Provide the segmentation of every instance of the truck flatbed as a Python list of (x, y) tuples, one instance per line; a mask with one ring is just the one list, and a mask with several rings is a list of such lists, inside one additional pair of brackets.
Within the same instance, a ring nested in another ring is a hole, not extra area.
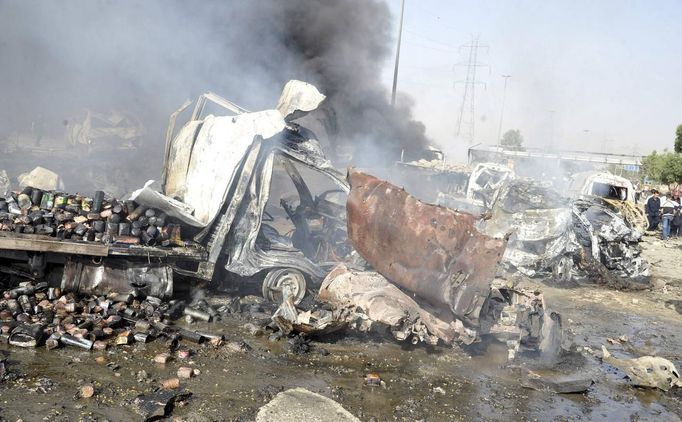
[(195, 244), (183, 247), (162, 247), (135, 245), (105, 244), (94, 242), (67, 240), (60, 240), (49, 236), (8, 232), (0, 232), (0, 250), (39, 252), (80, 255), (98, 257), (138, 257), (161, 258), (179, 258), (192, 261), (201, 261), (207, 259), (207, 252), (202, 246)]

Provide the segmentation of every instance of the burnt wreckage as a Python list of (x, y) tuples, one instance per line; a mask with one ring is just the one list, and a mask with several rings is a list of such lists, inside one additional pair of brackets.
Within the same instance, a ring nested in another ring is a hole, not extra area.
[(475, 225), (477, 218), (473, 215), (421, 202), (397, 186), (357, 170), (349, 170), (348, 178), (351, 188), (347, 202), (348, 238), (359, 255), (368, 262), (363, 268), (354, 269), (349, 265), (340, 264), (326, 276), (319, 290), (318, 299), (328, 306), (305, 310), (296, 309), (291, 292), (284, 286), (282, 304), (273, 317), (274, 322), (285, 333), (296, 331), (308, 334), (321, 334), (347, 327), (366, 332), (386, 331), (399, 341), (453, 344), (470, 344), (480, 341), (483, 335), (493, 335), (507, 343), (511, 359), (524, 346), (551, 356), (559, 354), (561, 339), (561, 321), (559, 315), (547, 310), (542, 294), (493, 285), (493, 279), (507, 242), (505, 238), (493, 238), (479, 232)]
[[(153, 241), (135, 242), (127, 234), (113, 233), (96, 243), (82, 236), (60, 238), (23, 235), (0, 237), (3, 258), (14, 263), (3, 268), (15, 276), (59, 271), (63, 291), (98, 296), (86, 305), (107, 315), (117, 313), (131, 321), (141, 312), (134, 306), (149, 303), (152, 321), (159, 307), (177, 315), (177, 305), (164, 305), (158, 300), (172, 297), (174, 276), (210, 281), (216, 278), (216, 268), (223, 267), (233, 280), (261, 280), (264, 297), (282, 304), (272, 318), (282, 333), (301, 332), (313, 335), (348, 327), (366, 331), (386, 328), (397, 340), (470, 344), (491, 333), (507, 342), (512, 357), (523, 345), (556, 354), (561, 340), (561, 317), (546, 309), (542, 295), (493, 284), (496, 268), (508, 249), (506, 236), (491, 236), (479, 231), (480, 220), (471, 214), (420, 202), (399, 187), (352, 169), (346, 178), (330, 165), (313, 133), (292, 121), (316, 109), (325, 98), (312, 85), (292, 80), (285, 87), (276, 109), (250, 112), (209, 92), (198, 99), (193, 110), (188, 102), (171, 116), (167, 137), (164, 171), (158, 191), (151, 182), (133, 194), (121, 216), (114, 209), (118, 202), (110, 199), (98, 218), (110, 220), (113, 213), (126, 220), (140, 208), (162, 215), (164, 224), (182, 227), (181, 242), (177, 233)], [(286, 177), (292, 182), (296, 195), (279, 198), (280, 210), (270, 209), (273, 186)], [(321, 174), (333, 187), (313, 196), (305, 171)], [(303, 309), (297, 307), (311, 286), (319, 286), (319, 304)], [(73, 294), (62, 300), (77, 312), (85, 306)], [(110, 309), (105, 294), (125, 295), (124, 300)], [(189, 121), (176, 131), (176, 120), (191, 110)], [(49, 286), (33, 282), (24, 286), (39, 293)], [(190, 314), (211, 319), (209, 308), (203, 312), (190, 308)], [(210, 108), (219, 108), (225, 116), (203, 115)], [(21, 314), (22, 308), (12, 305), (11, 318)], [(164, 318), (161, 326), (159, 330), (171, 331)], [(197, 334), (194, 339), (211, 338), (208, 334)], [(287, 221), (292, 227), (288, 232), (282, 229)]]
[(605, 198), (597, 195), (579, 193), (571, 197), (565, 196), (546, 184), (536, 180), (515, 177), (512, 171), (504, 166), (486, 163), (477, 165), (469, 178), (466, 197), (462, 198), (441, 194), (437, 200), (440, 204), (485, 215), (479, 226), (481, 231), (493, 236), (510, 235), (509, 242), (502, 261), (503, 265), (530, 277), (550, 277), (560, 282), (565, 282), (575, 277), (585, 277), (605, 282), (621, 279), (640, 281), (648, 278), (648, 265), (641, 257), (640, 241), (642, 236), (640, 211), (627, 199)]

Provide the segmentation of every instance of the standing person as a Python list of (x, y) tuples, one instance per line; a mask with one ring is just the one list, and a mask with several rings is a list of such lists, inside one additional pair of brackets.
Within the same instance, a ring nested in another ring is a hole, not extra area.
[(671, 230), (671, 226), (674, 218), (676, 209), (679, 209), (680, 206), (678, 202), (673, 201), (671, 197), (666, 197), (661, 201), (662, 221), (663, 225), (662, 230), (662, 234), (661, 239), (666, 240), (669, 238)]
[(660, 202), (659, 193), (656, 189), (652, 189), (652, 195), (648, 199), (646, 203), (645, 209), (649, 224), (648, 230), (653, 231), (657, 230), (658, 225), (660, 221)]
[(680, 213), (680, 206), (682, 203), (680, 196), (680, 185), (676, 185), (671, 192), (671, 199), (678, 205), (675, 209), (673, 218), (671, 222), (671, 226), (670, 233), (671, 236), (679, 236), (682, 229), (682, 216)]
[[(673, 217), (671, 231), (671, 236), (675, 236), (677, 237), (682, 236), (682, 212), (680, 208), (678, 207), (675, 212), (674, 219)], [(682, 205), (681, 201), (676, 201), (679, 202), (677, 203)]]

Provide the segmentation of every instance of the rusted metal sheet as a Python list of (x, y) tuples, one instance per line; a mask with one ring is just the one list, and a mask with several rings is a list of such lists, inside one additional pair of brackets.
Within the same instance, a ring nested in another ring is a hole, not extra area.
[(437, 306), (447, 307), (466, 325), (478, 327), (480, 310), (490, 291), (490, 284), (506, 246), (506, 239), (495, 239), (480, 233), (475, 229), (476, 216), (420, 202), (400, 188), (362, 172), (350, 169), (348, 178), (351, 188), (347, 203), (348, 234), (356, 250), (380, 273), (393, 282)]

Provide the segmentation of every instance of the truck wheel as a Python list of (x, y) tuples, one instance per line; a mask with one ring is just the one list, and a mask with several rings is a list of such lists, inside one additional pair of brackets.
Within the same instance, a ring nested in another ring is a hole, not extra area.
[(306, 281), (304, 275), (298, 270), (290, 268), (282, 268), (270, 270), (264, 279), (262, 286), (262, 293), (264, 298), (275, 303), (281, 303), (282, 299), (281, 286), (288, 285), (294, 296), (294, 304), (299, 304), (306, 293)]

